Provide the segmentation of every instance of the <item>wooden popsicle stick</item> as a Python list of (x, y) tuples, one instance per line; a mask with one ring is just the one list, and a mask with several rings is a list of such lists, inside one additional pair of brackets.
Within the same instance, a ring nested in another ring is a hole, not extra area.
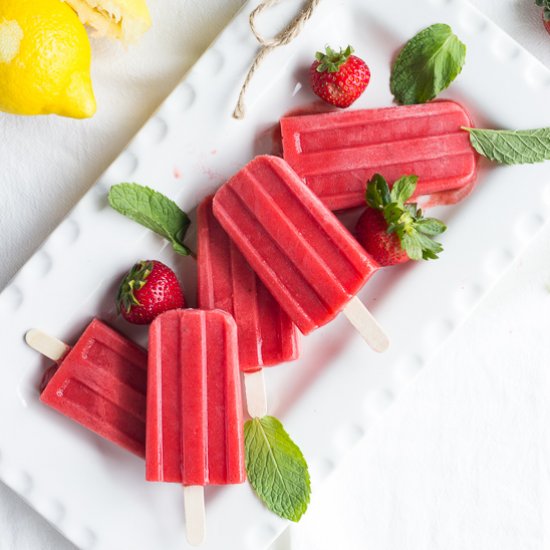
[(267, 400), (263, 369), (261, 369), (253, 373), (245, 373), (244, 376), (245, 389), (247, 408), (249, 414), (252, 418), (265, 416), (267, 413)]
[(383, 352), (387, 350), (389, 346), (389, 338), (373, 316), (359, 299), (355, 296), (350, 301), (343, 312), (351, 323), (375, 352)]
[(206, 522), (205, 517), (204, 487), (199, 485), (194, 485), (190, 486), (184, 486), (184, 500), (185, 510), (186, 532), (188, 543), (194, 546), (198, 546), (203, 543), (205, 536), (205, 526)]
[(37, 329), (30, 329), (25, 335), (25, 340), (28, 345), (43, 355), (56, 362), (61, 360), (70, 348), (69, 346), (60, 340), (45, 333)]

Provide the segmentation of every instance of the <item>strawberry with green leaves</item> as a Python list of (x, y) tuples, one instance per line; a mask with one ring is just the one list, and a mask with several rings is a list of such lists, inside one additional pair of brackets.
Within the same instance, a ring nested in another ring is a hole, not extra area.
[(550, 0), (535, 0), (536, 5), (542, 7), (543, 9), (542, 13), (543, 23), (548, 33), (550, 33)]
[(365, 90), (370, 80), (370, 70), (363, 60), (353, 54), (353, 49), (350, 45), (344, 50), (336, 51), (326, 45), (326, 52), (316, 52), (316, 59), (310, 67), (310, 77), (312, 88), (315, 94), (328, 103), (343, 108), (350, 106)]
[(172, 270), (161, 262), (153, 260), (139, 261), (134, 265), (121, 282), (116, 299), (118, 312), (129, 322), (136, 324), (149, 324), (160, 314), (168, 310), (181, 308), (185, 306), (184, 296), (176, 276)]
[(367, 183), (366, 200), (368, 207), (358, 220), (355, 231), (358, 240), (369, 254), (382, 266), (395, 265), (409, 260), (436, 259), (444, 247), (433, 238), (446, 230), (446, 226), (440, 221), (434, 218), (424, 218), (422, 211), (415, 203), (406, 203), (412, 196), (416, 188), (418, 177), (413, 175), (402, 177), (395, 182), (391, 190), (385, 179), (378, 173)]

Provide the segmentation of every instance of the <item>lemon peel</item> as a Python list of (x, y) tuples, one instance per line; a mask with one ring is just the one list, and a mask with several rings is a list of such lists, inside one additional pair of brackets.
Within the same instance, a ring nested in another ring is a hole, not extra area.
[(18, 21), (5, 21), (0, 24), (0, 63), (8, 63), (12, 61), (19, 52), (20, 43), (24, 35), (23, 31), (17, 22)]
[(60, 0), (0, 0), (0, 110), (10, 113), (25, 115), (55, 114), (77, 118), (91, 117), (95, 112), (96, 107), (90, 75), (91, 57), (90, 43), (84, 27), (73, 10)]
[(82, 22), (95, 29), (98, 36), (109, 36), (120, 40), (125, 43), (135, 42), (151, 25), (151, 19), (145, 0), (63, 0), (75, 10)]

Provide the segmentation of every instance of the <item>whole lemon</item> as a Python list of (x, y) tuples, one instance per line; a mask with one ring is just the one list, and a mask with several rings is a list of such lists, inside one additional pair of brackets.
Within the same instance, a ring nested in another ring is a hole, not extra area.
[(77, 118), (91, 117), (97, 110), (90, 75), (91, 51), (89, 39), (82, 24), (73, 10), (60, 0), (0, 0), (0, 110), (11, 113), (28, 115), (55, 114)]

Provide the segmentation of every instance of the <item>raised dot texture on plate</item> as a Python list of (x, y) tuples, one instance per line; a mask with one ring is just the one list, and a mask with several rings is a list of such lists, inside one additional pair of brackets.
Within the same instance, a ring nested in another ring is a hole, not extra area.
[(118, 157), (108, 169), (101, 180), (102, 184), (105, 184), (109, 186), (127, 180), (136, 170), (138, 163), (136, 156), (130, 151), (126, 150)]
[(262, 524), (251, 527), (248, 532), (246, 538), (247, 548), (251, 550), (255, 550), (266, 547), (274, 539), (277, 534), (277, 530), (270, 524)]
[(196, 67), (197, 73), (212, 76), (216, 75), (221, 72), (224, 66), (225, 62), (224, 57), (220, 51), (215, 49), (209, 49), (203, 56), (200, 60)]
[(16, 311), (21, 305), (23, 301), (23, 293), (17, 286), (12, 284), (12, 285), (6, 288), (3, 293), (0, 294), (0, 313), (12, 313)]
[(155, 145), (161, 142), (166, 136), (168, 132), (168, 127), (164, 119), (159, 116), (155, 116), (149, 120), (136, 137), (137, 142), (142, 145)]
[(93, 531), (87, 528), (82, 528), (71, 532), (69, 538), (80, 550), (92, 550), (95, 546), (97, 542), (97, 537)]
[(520, 52), (520, 49), (517, 43), (509, 36), (502, 33), (498, 33), (500, 34), (492, 41), (491, 45), (491, 49), (494, 54), (498, 58), (503, 61), (510, 61), (518, 56)]
[(368, 415), (377, 415), (387, 409), (394, 399), (394, 395), (392, 391), (388, 389), (379, 389), (371, 392), (365, 398), (363, 405), (364, 412)]
[(365, 432), (363, 428), (356, 424), (348, 424), (338, 430), (334, 437), (334, 445), (339, 451), (344, 452), (353, 447), (363, 436)]
[(466, 282), (455, 292), (455, 303), (458, 308), (463, 311), (469, 310), (471, 308), (479, 301), (483, 292), (483, 287), (477, 283), (470, 283)]
[(61, 503), (54, 499), (47, 499), (40, 497), (34, 498), (32, 503), (37, 512), (54, 525), (58, 526), (64, 518), (66, 513), (65, 507)]
[(184, 82), (178, 86), (169, 99), (167, 103), (169, 106), (177, 112), (181, 112), (186, 110), (190, 108), (194, 103), (196, 99), (196, 93), (194, 89), (191, 84)]
[(454, 323), (448, 319), (442, 319), (437, 321), (432, 322), (426, 329), (424, 336), (425, 343), (432, 349), (436, 347), (440, 343), (446, 339), (452, 332), (454, 327)]
[(513, 253), (507, 249), (498, 249), (492, 251), (487, 257), (485, 264), (485, 270), (487, 274), (491, 277), (496, 277), (500, 275), (512, 262), (514, 257)]
[(25, 497), (29, 495), (33, 488), (33, 484), (31, 476), (26, 472), (21, 470), (15, 469), (9, 469), (3, 472), (2, 480), (16, 492)]
[(80, 232), (79, 224), (74, 219), (66, 219), (53, 233), (48, 242), (48, 248), (53, 249), (60, 249), (62, 250), (71, 245), (78, 239)]
[(550, 86), (550, 71), (546, 67), (541, 64), (534, 61), (531, 61), (525, 70), (525, 75), (527, 82), (537, 89), (545, 88)]
[(415, 354), (399, 359), (394, 368), (394, 376), (397, 382), (401, 383), (409, 381), (417, 375), (423, 367), (424, 363), (422, 359), (419, 355)]
[(320, 459), (312, 459), (308, 460), (308, 468), (312, 478), (318, 481), (321, 481), (327, 477), (334, 468), (334, 462), (327, 458), (322, 458)]
[(461, 29), (468, 33), (479, 33), (485, 30), (487, 26), (487, 21), (484, 16), (473, 8), (468, 7), (464, 6), (461, 13), (460, 18)]
[(34, 280), (45, 277), (48, 273), (52, 267), (53, 263), (51, 256), (46, 252), (44, 250), (40, 250), (32, 257), (24, 268), (24, 272), (25, 276), (30, 276)]
[(541, 228), (545, 221), (543, 216), (538, 213), (534, 212), (532, 213), (523, 215), (517, 222), (515, 228), (515, 233), (520, 239), (524, 241), (528, 240)]

